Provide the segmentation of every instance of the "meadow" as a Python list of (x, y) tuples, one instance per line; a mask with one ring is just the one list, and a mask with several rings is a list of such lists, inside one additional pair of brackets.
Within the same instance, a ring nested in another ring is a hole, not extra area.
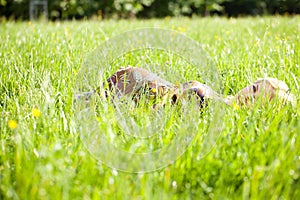
[[(191, 112), (203, 120), (203, 124), (196, 124), (193, 131), (197, 135), (185, 152), (172, 164), (150, 172), (131, 173), (119, 171), (106, 165), (90, 153), (81, 138), (76, 125), (76, 114), (73, 97), (85, 58), (105, 41), (126, 31), (147, 27), (153, 27), (174, 30), (198, 42), (216, 68), (222, 83), (219, 92), (224, 95), (232, 95), (260, 77), (275, 77), (286, 82), (295, 96), (299, 100), (300, 68), (300, 17), (254, 17), (233, 19), (221, 18), (173, 18), (141, 20), (70, 21), (66, 22), (2, 22), (0, 26), (0, 58), (1, 62), (0, 89), (0, 199), (280, 199), (300, 199), (300, 110), (299, 106), (282, 105), (277, 102), (271, 102), (266, 105), (256, 104), (248, 108), (226, 107), (221, 120), (224, 126), (212, 148), (204, 154), (203, 146), (207, 141), (202, 138), (207, 128), (207, 122), (204, 115), (209, 115), (209, 111), (201, 113)], [(164, 69), (154, 68), (158, 71), (168, 69), (180, 72), (179, 80), (205, 80), (197, 72), (197, 67), (189, 64), (178, 56), (149, 49), (129, 53), (118, 58), (105, 73), (110, 74), (120, 66), (167, 65)], [(128, 150), (132, 141), (127, 136), (103, 132), (110, 137), (112, 143)], [(172, 143), (173, 136), (168, 133), (174, 131), (171, 127), (162, 137), (168, 137), (161, 142), (151, 141), (154, 146), (166, 145)], [(143, 118), (144, 110), (136, 110), (136, 117), (146, 124), (147, 118)], [(106, 122), (99, 119), (100, 128), (108, 131)], [(184, 130), (177, 135), (187, 134)], [(208, 141), (211, 135), (205, 135)], [(172, 80), (172, 72), (168, 76)], [(144, 145), (138, 150), (143, 151)], [(108, 121), (111, 116), (106, 116)]]

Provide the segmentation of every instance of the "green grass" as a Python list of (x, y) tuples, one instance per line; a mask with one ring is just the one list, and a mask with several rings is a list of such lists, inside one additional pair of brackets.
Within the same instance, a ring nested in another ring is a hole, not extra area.
[[(77, 130), (73, 105), (73, 95), (78, 73), (86, 56), (107, 39), (126, 31), (144, 27), (157, 27), (179, 31), (199, 42), (218, 68), (222, 81), (221, 94), (226, 95), (233, 94), (260, 77), (269, 76), (285, 81), (298, 100), (300, 88), (300, 57), (299, 53), (300, 45), (300, 17), (296, 16), (291, 18), (283, 17), (229, 19), (221, 18), (170, 19), (158, 20), (63, 22), (49, 23), (7, 22), (1, 24), (0, 33), (1, 42), (0, 59), (1, 63), (0, 88), (0, 199), (162, 199), (300, 199), (300, 132), (299, 107), (293, 108), (288, 105), (282, 106), (275, 102), (264, 107), (257, 105), (250, 109), (242, 109), (236, 110), (230, 107), (226, 108), (222, 121), (225, 127), (214, 147), (207, 155), (203, 153), (203, 146), (206, 141), (202, 137), (207, 127), (205, 116), (200, 116), (202, 121), (194, 127), (197, 136), (188, 150), (174, 164), (151, 173), (136, 174), (119, 172), (102, 164), (89, 153), (82, 141)], [(125, 55), (116, 60), (107, 74), (111, 73), (121, 65), (135, 65), (139, 66), (166, 65), (173, 70), (181, 72), (179, 80), (203, 79), (198, 75), (196, 66), (191, 66), (178, 56), (153, 50), (146, 50)], [(110, 135), (111, 141), (120, 146), (130, 149), (126, 142), (133, 143), (125, 134)], [(166, 134), (167, 138), (163, 143), (149, 141), (161, 146), (166, 142), (172, 143), (171, 131), (173, 120), (167, 125)], [(141, 116), (141, 123), (146, 123), (142, 109), (137, 109), (136, 115)], [(43, 113), (38, 117), (33, 117), (32, 108), (37, 108)], [(17, 128), (11, 129), (8, 125), (9, 119), (17, 122)], [(106, 125), (100, 121), (100, 127), (106, 130)]]

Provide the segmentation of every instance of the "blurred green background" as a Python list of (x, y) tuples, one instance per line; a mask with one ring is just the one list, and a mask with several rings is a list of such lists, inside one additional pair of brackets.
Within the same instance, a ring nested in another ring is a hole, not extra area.
[[(206, 16), (219, 15), (231, 17), (250, 15), (270, 15), (279, 14), (281, 15), (300, 14), (300, 0), (136, 0), (56, 0), (52, 0), (48, 2), (48, 15), (50, 20), (96, 18), (96, 19), (111, 18), (147, 18), (173, 16)], [(12, 19), (25, 20), (29, 19), (29, 5), (31, 0), (0, 0), (0, 15), (2, 19)]]

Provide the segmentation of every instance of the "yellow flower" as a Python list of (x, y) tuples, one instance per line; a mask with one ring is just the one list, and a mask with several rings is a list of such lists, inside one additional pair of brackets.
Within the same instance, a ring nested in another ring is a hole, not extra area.
[(41, 112), (36, 108), (34, 108), (33, 110), (32, 108), (32, 113), (34, 117), (40, 117), (41, 116)]
[(8, 122), (8, 126), (12, 129), (18, 128), (17, 127), (18, 125), (16, 121), (14, 120), (9, 120)]
[(234, 102), (233, 107), (235, 110), (239, 110), (240, 109), (239, 105), (238, 105), (235, 103)]
[(156, 93), (157, 89), (156, 91), (156, 88), (152, 88), (151, 92), (152, 91), (154, 93)]
[(220, 38), (222, 37), (220, 37), (217, 35), (215, 35), (214, 38), (219, 41), (223, 40)]
[(178, 28), (179, 33), (180, 32), (186, 32), (186, 29), (180, 26)]

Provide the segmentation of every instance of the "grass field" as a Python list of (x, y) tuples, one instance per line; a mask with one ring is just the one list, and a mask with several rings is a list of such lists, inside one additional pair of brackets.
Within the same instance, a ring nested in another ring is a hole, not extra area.
[[(0, 88), (0, 199), (300, 199), (300, 108), (271, 102), (267, 106), (255, 105), (248, 109), (227, 107), (221, 121), (225, 126), (213, 149), (206, 155), (201, 154), (202, 145), (206, 141), (201, 139), (202, 125), (195, 126), (196, 138), (186, 152), (173, 164), (150, 173), (128, 173), (109, 168), (89, 153), (79, 136), (74, 119), (76, 114), (73, 108), (73, 96), (78, 74), (86, 56), (106, 40), (126, 31), (144, 27), (155, 27), (175, 30), (197, 41), (215, 64), (222, 81), (221, 94), (226, 95), (233, 94), (260, 77), (270, 76), (285, 81), (299, 100), (300, 82), (300, 16), (294, 17), (275, 17), (234, 19), (218, 18), (173, 19), (169, 18), (158, 20), (62, 22), (48, 23), (36, 22), (5, 22), (0, 25), (0, 59), (1, 63)], [(162, 65), (167, 62), (171, 70), (185, 70), (181, 78), (186, 80), (203, 78), (196, 76), (197, 68), (171, 55), (149, 50), (133, 53), (118, 59), (107, 74), (111, 73), (121, 65), (133, 65), (140, 66), (144, 63)], [(118, 139), (119, 135), (115, 135), (116, 144), (126, 146), (125, 139)], [(172, 143), (172, 137), (166, 139), (167, 143)], [(142, 119), (143, 111), (136, 112)], [(100, 125), (105, 130), (105, 122)]]

